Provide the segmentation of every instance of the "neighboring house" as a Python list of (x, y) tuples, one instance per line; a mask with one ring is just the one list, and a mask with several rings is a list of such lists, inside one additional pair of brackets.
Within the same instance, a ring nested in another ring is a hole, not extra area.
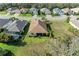
[(28, 33), (30, 37), (31, 36), (39, 36), (40, 35), (41, 36), (49, 34), (48, 33), (47, 27), (45, 22), (37, 19), (35, 19), (31, 20), (31, 21)]
[(17, 9), (13, 11), (15, 14), (21, 14), (21, 11), (18, 9)]
[(8, 7), (7, 12), (9, 12), (17, 9), (15, 8), (11, 7), (13, 8), (9, 8)]
[(73, 13), (73, 11), (69, 8), (65, 8), (61, 10), (65, 13), (64, 14), (72, 15)]
[(51, 11), (47, 8), (42, 8), (41, 10), (40, 8), (40, 12), (44, 13), (46, 15), (50, 15), (51, 13)]
[(65, 8), (61, 10), (66, 14), (68, 13), (70, 9), (69, 8)]
[(38, 9), (36, 8), (31, 8), (30, 11), (31, 14), (32, 12), (32, 15), (38, 15)]
[(24, 8), (22, 8), (20, 9), (21, 13), (27, 13), (28, 11), (28, 9)]
[(54, 8), (53, 10), (53, 14), (56, 14), (62, 16), (60, 15), (64, 15), (64, 13), (61, 9), (57, 8)]
[(71, 15), (73, 16), (70, 16), (70, 21), (69, 22), (72, 26), (78, 30), (79, 30), (79, 19), (75, 16)]
[(0, 19), (0, 27), (4, 29), (4, 31), (2, 31), (11, 35), (13, 39), (16, 39), (20, 37), (22, 32), (23, 32), (26, 25), (27, 25), (27, 21), (25, 20), (16, 20), (12, 21), (8, 19)]
[(7, 11), (8, 13), (13, 14), (15, 13), (13, 11), (17, 9), (15, 8), (11, 7), (13, 8), (8, 8)]
[(18, 9), (14, 8), (10, 8), (6, 11), (10, 14), (20, 14), (22, 12)]
[(72, 8), (71, 11), (73, 11), (75, 13), (79, 13), (79, 8)]

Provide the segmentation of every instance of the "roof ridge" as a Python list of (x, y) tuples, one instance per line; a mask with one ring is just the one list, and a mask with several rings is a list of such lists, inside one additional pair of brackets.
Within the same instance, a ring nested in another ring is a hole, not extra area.
[[(44, 27), (43, 25), (45, 24), (40, 20), (36, 20), (37, 24), (35, 25), (34, 23), (34, 27), (28, 31), (30, 32), (34, 30), (36, 29), (34, 28), (40, 27), (42, 30), (43, 28), (43, 31), (47, 32), (46, 27), (47, 26)], [(35, 21), (35, 20), (34, 19), (34, 21)], [(39, 30), (40, 30), (41, 29), (39, 29)]]
[(40, 20), (39, 19), (39, 23), (42, 28), (44, 28), (44, 30), (48, 31), (45, 29), (44, 23), (46, 22), (44, 22)]
[(11, 23), (13, 24), (10, 24), (7, 28), (7, 29), (11, 27), (11, 26), (17, 22), (16, 20)]

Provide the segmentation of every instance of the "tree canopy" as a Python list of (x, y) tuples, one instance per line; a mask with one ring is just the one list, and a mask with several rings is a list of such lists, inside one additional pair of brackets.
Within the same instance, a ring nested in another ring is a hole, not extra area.
[(38, 8), (44, 8), (45, 7), (50, 9), (50, 10), (54, 8), (64, 8), (69, 7), (70, 8), (79, 7), (79, 4), (77, 3), (4, 3), (0, 4), (0, 11), (5, 10), (12, 7), (20, 8), (24, 7), (25, 8), (33, 8), (31, 7), (35, 8), (33, 7)]

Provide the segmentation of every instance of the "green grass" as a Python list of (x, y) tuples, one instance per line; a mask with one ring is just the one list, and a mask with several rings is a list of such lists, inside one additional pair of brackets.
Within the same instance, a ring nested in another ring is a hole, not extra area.
[(51, 26), (53, 30), (54, 33), (53, 33), (55, 37), (59, 36), (57, 37), (62, 37), (66, 34), (71, 36), (75, 35), (73, 33), (68, 30), (71, 26), (70, 24), (63, 20), (64, 21), (58, 21), (54, 20), (53, 22), (52, 20), (52, 25)]
[[(33, 54), (33, 50), (35, 50), (38, 49), (39, 51), (41, 51), (41, 49), (43, 49), (43, 47), (41, 48), (42, 45), (44, 46), (46, 42), (48, 41), (49, 38), (48, 37), (28, 37), (28, 36), (25, 37), (24, 40), (21, 41), (27, 44), (24, 45), (23, 46), (13, 46), (13, 45), (7, 45), (8, 44), (0, 43), (0, 47), (4, 48), (9, 50), (12, 51), (12, 53), (14, 53), (14, 55), (35, 55)], [(31, 53), (29, 49), (31, 49)], [(43, 51), (42, 52), (40, 52), (42, 54)], [(22, 44), (20, 43), (20, 44)], [(29, 46), (29, 45), (31, 45)], [(40, 47), (40, 48), (39, 47)], [(39, 49), (38, 48), (39, 48)], [(39, 52), (38, 53), (39, 53)]]
[(25, 41), (31, 43), (39, 43), (48, 41), (48, 37), (28, 37), (26, 36), (24, 40)]
[(12, 53), (16, 53), (15, 52), (18, 47), (17, 46), (9, 45), (2, 43), (0, 43), (0, 47), (2, 47), (2, 48), (10, 50)]
[(0, 11), (0, 15), (6, 15), (8, 13), (5, 11)]
[(32, 14), (21, 14), (18, 16), (32, 16)]

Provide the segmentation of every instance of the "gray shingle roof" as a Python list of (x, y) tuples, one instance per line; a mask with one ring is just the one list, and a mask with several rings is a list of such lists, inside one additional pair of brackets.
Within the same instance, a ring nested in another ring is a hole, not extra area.
[(7, 27), (8, 32), (19, 32), (23, 31), (23, 30), (27, 23), (26, 20), (21, 20), (23, 21), (19, 20), (16, 20), (18, 21), (14, 21), (11, 25)]
[(48, 8), (47, 8), (43, 8), (41, 9), (39, 10), (47, 15), (52, 13), (51, 12)]
[(0, 19), (0, 27), (2, 27), (9, 22), (9, 19)]
[(61, 9), (57, 8), (54, 8), (53, 11), (53, 13), (55, 13), (59, 15), (64, 15), (64, 13)]
[(31, 7), (30, 12), (34, 14), (32, 15), (37, 15), (38, 13), (38, 9), (36, 8), (32, 8)]
[(15, 8), (11, 7), (13, 8), (8, 8), (7, 12), (8, 11), (12, 11), (17, 9)]
[(9, 8), (7, 11), (7, 12), (12, 13), (20, 14), (21, 12), (19, 9), (15, 8)]

